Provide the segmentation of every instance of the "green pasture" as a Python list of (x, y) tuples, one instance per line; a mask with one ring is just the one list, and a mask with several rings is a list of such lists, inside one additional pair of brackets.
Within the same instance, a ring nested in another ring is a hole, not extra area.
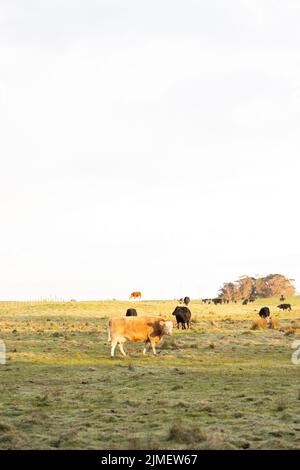
[[(260, 299), (244, 307), (241, 303), (215, 306), (203, 304), (199, 301), (191, 301), (192, 325), (190, 330), (175, 330), (173, 337), (166, 337), (157, 348), (158, 354), (155, 358), (150, 351), (142, 357), (143, 344), (125, 343), (126, 359), (117, 350), (116, 358), (110, 358), (110, 348), (107, 342), (107, 317), (123, 315), (128, 307), (135, 306), (139, 315), (158, 314), (170, 320), (177, 301), (140, 301), (130, 302), (108, 301), (80, 302), (0, 302), (0, 339), (5, 342), (7, 350), (7, 363), (0, 366), (0, 449), (265, 449), (300, 449), (300, 365), (294, 365), (291, 360), (293, 340), (300, 339), (300, 297), (285, 299), (294, 309), (290, 312), (278, 312), (279, 299)], [(264, 305), (270, 306), (273, 317), (279, 321), (276, 329), (252, 329), (252, 321), (258, 318), (258, 309)]]

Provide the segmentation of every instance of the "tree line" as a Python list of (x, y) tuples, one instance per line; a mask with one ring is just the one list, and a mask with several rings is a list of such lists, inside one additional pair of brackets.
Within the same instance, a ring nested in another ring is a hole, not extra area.
[(280, 274), (270, 274), (263, 277), (257, 277), (257, 278), (245, 275), (240, 277), (237, 281), (231, 282), (225, 282), (219, 290), (219, 297), (225, 300), (231, 301), (254, 298), (264, 298), (276, 296), (291, 296), (295, 294), (295, 288), (293, 284), (294, 280), (293, 279), (289, 279), (285, 276)]

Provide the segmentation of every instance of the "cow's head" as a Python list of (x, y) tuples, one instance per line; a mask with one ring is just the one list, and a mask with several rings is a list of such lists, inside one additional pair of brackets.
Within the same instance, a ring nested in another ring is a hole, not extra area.
[(172, 335), (173, 331), (173, 322), (171, 321), (164, 321), (162, 320), (159, 322), (162, 329), (162, 333), (168, 335)]

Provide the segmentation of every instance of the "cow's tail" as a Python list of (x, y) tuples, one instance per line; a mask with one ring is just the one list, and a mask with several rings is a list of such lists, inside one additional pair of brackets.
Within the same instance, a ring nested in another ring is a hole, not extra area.
[(108, 342), (111, 342), (111, 319), (109, 319), (108, 324)]

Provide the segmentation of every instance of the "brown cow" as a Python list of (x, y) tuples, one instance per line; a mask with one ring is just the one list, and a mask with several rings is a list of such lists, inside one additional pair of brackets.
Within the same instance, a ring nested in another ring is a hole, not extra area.
[(136, 291), (132, 292), (130, 297), (129, 300), (133, 299), (132, 298), (134, 299), (141, 298), (141, 292), (139, 291)]
[(144, 355), (150, 342), (153, 352), (153, 354), (156, 355), (155, 345), (159, 342), (164, 334), (168, 335), (172, 335), (173, 327), (173, 321), (168, 321), (156, 316), (136, 317), (132, 316), (130, 317), (116, 317), (109, 319), (108, 326), (108, 342), (111, 342), (111, 355), (113, 358), (116, 345), (118, 344), (120, 350), (123, 355), (126, 356), (123, 346), (126, 340), (134, 342), (145, 342), (143, 353)]

